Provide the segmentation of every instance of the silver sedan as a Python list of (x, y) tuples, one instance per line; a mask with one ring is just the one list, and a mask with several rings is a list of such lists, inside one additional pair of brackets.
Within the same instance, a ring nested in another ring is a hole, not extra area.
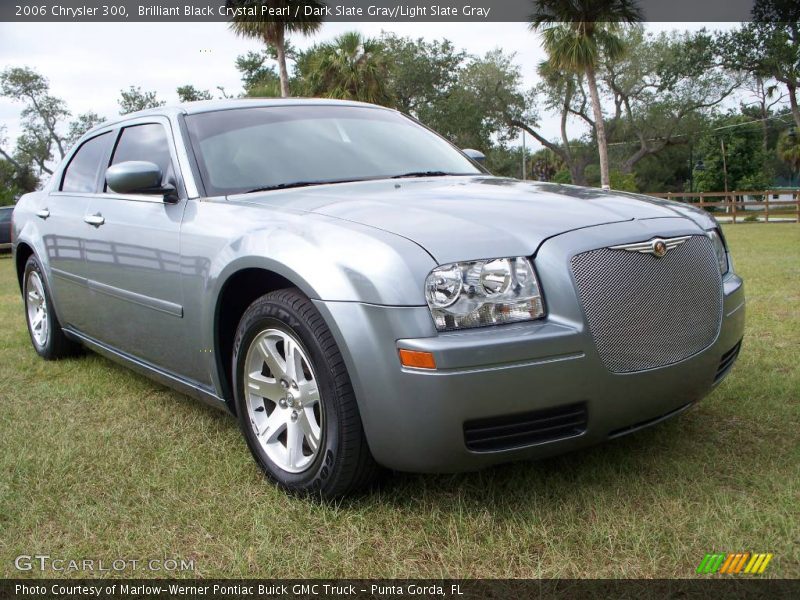
[(289, 490), (336, 498), (368, 485), (382, 467), (421, 472), (451, 472), (563, 452), (621, 436), (681, 413), (713, 389), (730, 370), (738, 354), (744, 330), (744, 292), (717, 224), (707, 213), (688, 206), (625, 193), (494, 177), (483, 168), (479, 151), (458, 149), (419, 123), (395, 111), (361, 103), (312, 100), (241, 100), (199, 103), (130, 114), (91, 130), (70, 152), (43, 190), (22, 197), (13, 214), (13, 250), (33, 348), (46, 360), (66, 357), (86, 346), (185, 393), (235, 414), (254, 458), (269, 477)]

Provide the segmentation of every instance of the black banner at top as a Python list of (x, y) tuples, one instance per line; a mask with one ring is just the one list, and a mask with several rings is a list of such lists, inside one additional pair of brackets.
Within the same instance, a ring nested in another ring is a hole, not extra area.
[[(236, 17), (252, 19), (286, 21), (316, 18), (330, 22), (529, 22), (536, 9), (537, 0), (321, 0), (313, 2), (306, 0), (283, 0), (279, 2), (252, 0), (1, 0), (0, 5), (0, 22), (134, 22), (229, 21)], [(643, 22), (736, 22), (755, 20), (797, 20), (797, 0), (633, 0), (640, 10)]]

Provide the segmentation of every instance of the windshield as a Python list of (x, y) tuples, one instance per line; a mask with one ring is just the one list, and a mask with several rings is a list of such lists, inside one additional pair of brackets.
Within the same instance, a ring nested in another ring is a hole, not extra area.
[(446, 141), (408, 118), (393, 111), (367, 107), (298, 105), (293, 106), (244, 108), (195, 114), (186, 116), (187, 127), (208, 195), (227, 195), (257, 190), (335, 182), (407, 176), (456, 174), (461, 175), (482, 174), (476, 166)]

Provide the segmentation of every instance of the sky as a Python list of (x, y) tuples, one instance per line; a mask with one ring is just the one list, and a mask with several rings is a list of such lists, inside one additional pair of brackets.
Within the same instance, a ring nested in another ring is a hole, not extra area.
[[(241, 82), (235, 66), (236, 57), (250, 50), (258, 50), (262, 46), (256, 41), (239, 38), (230, 31), (225, 23), (0, 23), (0, 70), (13, 66), (29, 66), (49, 78), (52, 94), (65, 100), (73, 116), (90, 110), (109, 118), (118, 115), (120, 90), (136, 85), (147, 91), (156, 91), (159, 98), (170, 103), (177, 103), (176, 86), (187, 84), (216, 93), (216, 86), (223, 86), (230, 95), (241, 92)], [(527, 88), (537, 82), (536, 67), (544, 57), (537, 35), (529, 32), (525, 23), (450, 23), (445, 27), (440, 23), (326, 23), (318, 34), (311, 37), (293, 36), (292, 45), (302, 49), (350, 30), (357, 30), (367, 36), (377, 36), (384, 30), (415, 38), (438, 39), (445, 37), (471, 54), (481, 55), (498, 47), (515, 54)], [(0, 97), (0, 126), (5, 125), (7, 138), (12, 142), (20, 133), (19, 115), (23, 104)], [(694, 30), (707, 26), (711, 29), (729, 28), (734, 24), (716, 23), (659, 23), (646, 25), (649, 30), (658, 31), (675, 29)], [(540, 127), (547, 139), (558, 137), (558, 118), (544, 116)], [(573, 123), (571, 133), (579, 133), (581, 125)], [(539, 146), (529, 139), (528, 144), (535, 151)]]

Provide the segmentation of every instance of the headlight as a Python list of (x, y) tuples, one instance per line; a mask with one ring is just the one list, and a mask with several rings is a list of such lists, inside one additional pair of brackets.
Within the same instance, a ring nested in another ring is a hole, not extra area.
[(541, 318), (545, 314), (538, 281), (530, 261), (523, 257), (503, 259), (495, 259), (448, 264), (436, 268), (428, 276), (425, 283), (425, 295), (437, 329), (443, 331), (523, 321)]
[(723, 275), (727, 273), (729, 269), (727, 251), (724, 241), (720, 233), (717, 229), (707, 231), (707, 233), (712, 242), (721, 274)]

